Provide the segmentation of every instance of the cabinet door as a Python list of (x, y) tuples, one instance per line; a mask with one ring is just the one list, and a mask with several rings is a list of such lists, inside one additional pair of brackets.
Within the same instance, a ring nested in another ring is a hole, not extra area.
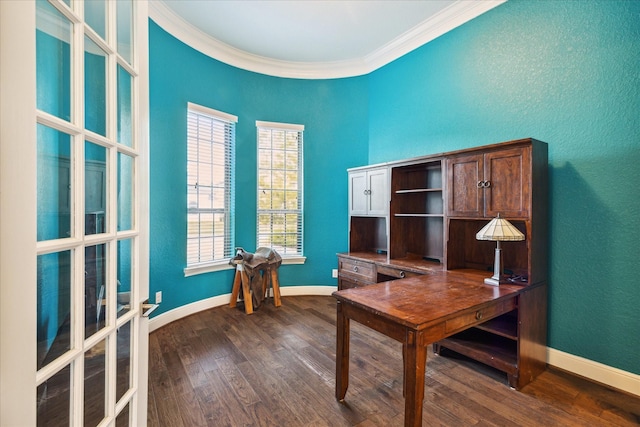
[(458, 156), (447, 159), (448, 194), (447, 199), (447, 208), (449, 216), (458, 217), (482, 217), (484, 208), (483, 201), (483, 190), (480, 184), (484, 181), (483, 162), (483, 154), (474, 154), (470, 155)]
[(349, 211), (350, 215), (366, 215), (367, 213), (368, 200), (367, 189), (367, 174), (364, 170), (360, 172), (353, 172), (349, 173)]
[(387, 168), (368, 171), (368, 212), (371, 215), (386, 215), (388, 208), (388, 201), (390, 197), (387, 184), (388, 180), (388, 172)]
[(380, 216), (387, 215), (389, 197), (388, 184), (388, 172), (387, 168), (380, 168), (370, 170), (349, 172), (349, 213), (353, 216), (361, 216), (365, 215)]
[(504, 217), (528, 217), (529, 213), (530, 179), (530, 147), (520, 147), (505, 150), (486, 153), (484, 160), (484, 174), (485, 186), (484, 190), (485, 204), (485, 217), (495, 217), (498, 213)]

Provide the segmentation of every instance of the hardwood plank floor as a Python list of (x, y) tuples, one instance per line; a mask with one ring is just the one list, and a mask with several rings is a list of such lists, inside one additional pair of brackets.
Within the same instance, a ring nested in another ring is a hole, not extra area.
[[(401, 344), (355, 322), (351, 323), (351, 355), (350, 382), (344, 405), (335, 401), (335, 299), (327, 296), (283, 297), (282, 307), (275, 308), (271, 299), (251, 315), (245, 315), (241, 308), (218, 307), (181, 319), (161, 328), (150, 335), (149, 426), (167, 427), (222, 426), (355, 426), (362, 427), (403, 425), (402, 366)], [(512, 390), (507, 386), (506, 375), (452, 353), (436, 357), (429, 348), (427, 366), (423, 426), (640, 426), (640, 398), (616, 391), (555, 369), (549, 369), (521, 391)]]

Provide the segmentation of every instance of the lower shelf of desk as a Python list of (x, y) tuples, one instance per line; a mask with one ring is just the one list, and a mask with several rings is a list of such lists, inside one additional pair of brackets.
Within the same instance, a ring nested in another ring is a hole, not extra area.
[(436, 351), (440, 353), (441, 348), (446, 348), (464, 355), (509, 374), (515, 374), (517, 371), (517, 341), (516, 341), (486, 332), (476, 328), (471, 328), (441, 341), (436, 344)]

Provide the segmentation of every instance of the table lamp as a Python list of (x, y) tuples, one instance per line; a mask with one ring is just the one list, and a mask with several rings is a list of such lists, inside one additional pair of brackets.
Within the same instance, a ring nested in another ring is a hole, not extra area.
[[(481, 240), (496, 241), (497, 245), (495, 250), (494, 273), (492, 277), (484, 279), (484, 283), (498, 287), (501, 282), (502, 274), (501, 257), (502, 259), (500, 241), (521, 241), (525, 239), (524, 234), (508, 221), (501, 218), (499, 213), (496, 218), (493, 219), (476, 234), (476, 239)], [(502, 283), (506, 282), (504, 279)]]

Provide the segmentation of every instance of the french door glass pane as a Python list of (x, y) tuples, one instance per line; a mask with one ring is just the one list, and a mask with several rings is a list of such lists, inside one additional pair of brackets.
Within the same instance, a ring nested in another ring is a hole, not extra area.
[(127, 427), (130, 425), (129, 422), (129, 404), (127, 404), (121, 411), (116, 418), (116, 427)]
[(133, 259), (132, 254), (132, 239), (118, 240), (117, 276), (118, 280), (117, 297), (117, 315), (118, 317), (130, 311), (132, 272)]
[(106, 148), (89, 142), (85, 142), (85, 235), (104, 233), (106, 229), (105, 219), (106, 217), (106, 189), (107, 173), (106, 164), (107, 152)]
[(71, 251), (64, 251), (37, 256), (37, 265), (37, 369), (42, 368), (70, 349), (72, 344), (70, 331), (71, 317)]
[(130, 321), (118, 328), (117, 333), (117, 350), (116, 373), (116, 401), (117, 403), (130, 388), (131, 380), (131, 321)]
[(41, 384), (37, 388), (37, 427), (68, 427), (70, 423), (69, 411), (71, 395), (70, 390), (70, 379), (71, 365), (67, 365), (63, 369)]
[(106, 2), (103, 0), (84, 0), (84, 8), (85, 22), (104, 40), (106, 40), (106, 34), (105, 30), (106, 24)]
[(72, 190), (73, 185), (71, 163), (71, 136), (38, 123), (37, 128), (37, 219), (37, 237), (38, 241), (66, 238), (72, 236), (72, 218), (71, 214)]
[(121, 0), (116, 3), (117, 7), (117, 45), (118, 53), (131, 65), (132, 51), (132, 0)]
[(129, 147), (133, 146), (132, 145), (132, 79), (130, 75), (125, 69), (118, 65), (117, 80), (118, 89), (117, 98), (117, 136), (118, 142)]
[(85, 306), (85, 338), (89, 337), (98, 331), (105, 327), (106, 312), (107, 308), (106, 276), (106, 244), (85, 246), (85, 280), (84, 284)]
[(106, 85), (107, 63), (107, 54), (96, 44), (89, 37), (85, 36), (85, 51), (84, 55), (85, 67), (85, 128), (101, 135), (106, 136)]
[(45, 0), (37, 0), (36, 6), (36, 78), (37, 108), (67, 121), (71, 121), (71, 56), (72, 26), (69, 20)]
[(118, 217), (117, 230), (119, 231), (131, 229), (133, 224), (133, 196), (132, 192), (133, 184), (133, 158), (123, 153), (118, 153), (118, 170), (117, 197)]
[(105, 354), (106, 340), (102, 340), (94, 346), (85, 352), (84, 363), (84, 427), (95, 427), (102, 421), (105, 415), (105, 371), (106, 373), (105, 364), (106, 359)]

